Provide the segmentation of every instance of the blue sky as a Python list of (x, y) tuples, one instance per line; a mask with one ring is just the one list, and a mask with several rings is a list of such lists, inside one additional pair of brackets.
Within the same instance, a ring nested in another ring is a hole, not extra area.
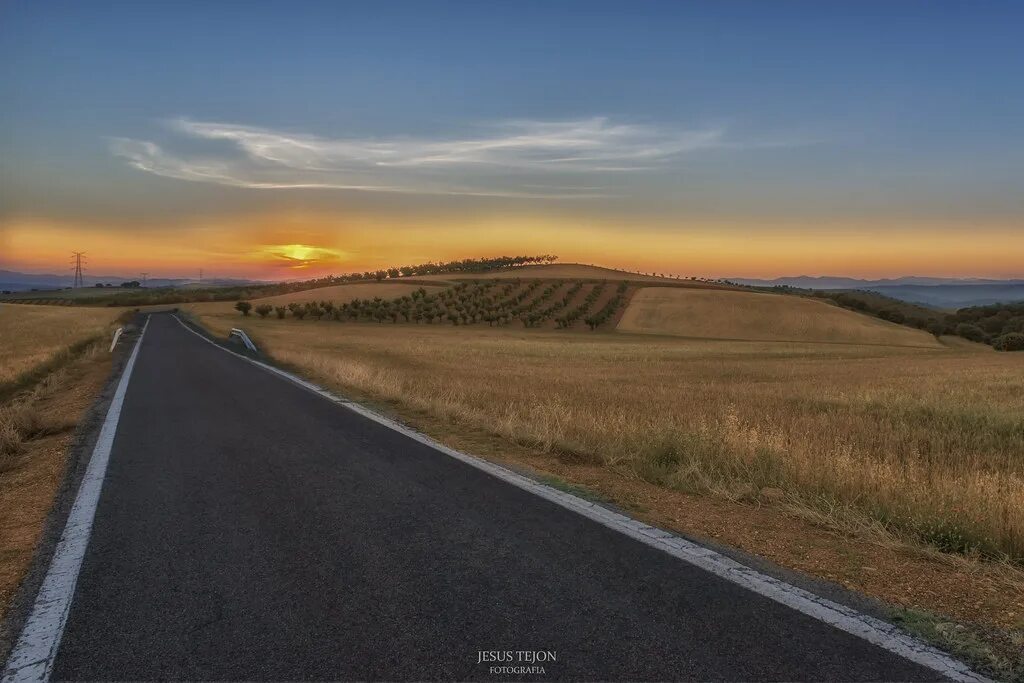
[(915, 233), (989, 230), (996, 238), (1020, 227), (1024, 209), (1024, 40), (1024, 4), (1004, 2), (691, 2), (133, 3), (5, 2), (0, 14), (0, 240), (28, 219), (154, 232), (202, 218), (291, 212), (372, 217), (381, 230), (415, 215), (484, 226), (499, 214), (550, 227), (594, 221), (603, 236), (617, 224), (662, 235), (728, 223), (734, 232), (803, 225), (878, 226)]

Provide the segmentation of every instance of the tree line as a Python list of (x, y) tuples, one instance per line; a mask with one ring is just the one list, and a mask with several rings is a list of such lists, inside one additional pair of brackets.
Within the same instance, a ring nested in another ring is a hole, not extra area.
[(871, 291), (853, 291), (849, 292), (822, 290), (815, 290), (812, 296), (828, 299), (845, 308), (876, 316), (881, 319), (923, 330), (935, 335), (954, 335), (976, 342), (988, 344), (1001, 351), (1015, 351), (1024, 350), (1024, 302), (995, 304), (962, 308), (952, 313), (948, 313), (910, 304)]

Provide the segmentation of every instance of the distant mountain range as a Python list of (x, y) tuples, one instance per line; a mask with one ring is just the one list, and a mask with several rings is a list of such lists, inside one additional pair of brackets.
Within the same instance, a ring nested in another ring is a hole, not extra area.
[(778, 277), (771, 280), (744, 278), (728, 278), (729, 281), (741, 284), (764, 287), (785, 286), (809, 289), (853, 289), (873, 291), (896, 299), (938, 308), (953, 308), (1024, 301), (1024, 279), (946, 278), (913, 276), (874, 280), (824, 276)]
[[(0, 269), (0, 291), (25, 291), (34, 289), (47, 290), (59, 289), (72, 286), (74, 279), (72, 275), (43, 274), (25, 273)], [(116, 275), (93, 275), (87, 274), (83, 276), (84, 286), (91, 287), (98, 283), (118, 285), (125, 281), (140, 280), (139, 276), (131, 277)], [(148, 278), (147, 288), (195, 286), (198, 280), (183, 278)], [(228, 286), (252, 284), (259, 282), (253, 280), (222, 278), (202, 280), (203, 286)]]

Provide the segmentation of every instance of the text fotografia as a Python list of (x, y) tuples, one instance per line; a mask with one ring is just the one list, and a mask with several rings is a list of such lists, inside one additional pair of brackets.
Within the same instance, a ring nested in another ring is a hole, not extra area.
[(489, 674), (546, 674), (543, 664), (557, 662), (557, 652), (544, 650), (480, 650), (478, 654), (478, 664), (491, 664)]

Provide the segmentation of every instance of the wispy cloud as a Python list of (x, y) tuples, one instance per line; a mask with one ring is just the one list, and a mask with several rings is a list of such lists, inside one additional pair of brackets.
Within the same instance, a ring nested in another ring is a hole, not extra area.
[[(690, 154), (705, 150), (748, 146), (729, 139), (724, 128), (684, 130), (648, 125), (616, 123), (601, 117), (570, 121), (507, 121), (487, 126), (480, 136), (443, 139), (405, 138), (329, 138), (237, 124), (176, 119), (168, 122), (173, 131), (193, 140), (229, 143), (231, 153), (186, 156), (173, 154), (152, 141), (118, 138), (111, 140), (111, 151), (139, 170), (170, 178), (256, 189), (330, 189), (362, 191), (534, 198), (584, 198), (606, 196), (616, 191), (610, 176), (660, 168)], [(603, 182), (565, 185), (565, 178), (578, 179), (580, 175), (599, 176)]]

